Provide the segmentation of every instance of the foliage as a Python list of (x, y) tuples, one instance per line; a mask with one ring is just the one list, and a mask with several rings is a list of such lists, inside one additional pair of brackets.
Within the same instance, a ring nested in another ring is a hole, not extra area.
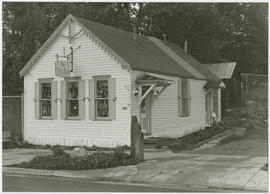
[(3, 2), (3, 95), (14, 95), (22, 93), (23, 84), (18, 73), (32, 56), (69, 13), (81, 17), (120, 28), (129, 31), (132, 29), (132, 24), (136, 26), (138, 32), (145, 35), (152, 35), (162, 39), (162, 34), (166, 34), (169, 41), (183, 46), (184, 39), (188, 41), (188, 52), (190, 53), (203, 63), (207, 63), (229, 61), (235, 61), (239, 63), (242, 72), (259, 72), (263, 73), (267, 72), (268, 42), (268, 7), (267, 3), (102, 3), (84, 2), (76, 3), (54, 2)]
[(266, 163), (261, 169), (261, 170), (268, 171), (268, 163)]
[(34, 157), (31, 161), (27, 162), (23, 162), (19, 164), (11, 165), (15, 167), (30, 168), (38, 169), (55, 170), (77, 170), (96, 169), (100, 169), (118, 166), (125, 165), (130, 165), (138, 163), (127, 154), (119, 151), (114, 152), (107, 153), (103, 152), (97, 152), (90, 155), (81, 156), (75, 157), (71, 157), (71, 155), (67, 153), (57, 154), (43, 155)]
[(5, 149), (16, 149), (14, 148), (18, 147), (18, 143), (17, 142), (12, 140), (7, 140), (9, 141), (3, 141), (2, 144), (2, 148)]
[(155, 149), (161, 149), (162, 147), (162, 146), (160, 142), (161, 141), (157, 141), (156, 146), (155, 144)]
[(64, 148), (63, 150), (60, 146), (52, 146), (51, 149), (53, 153), (53, 155), (57, 156), (61, 156), (65, 154)]

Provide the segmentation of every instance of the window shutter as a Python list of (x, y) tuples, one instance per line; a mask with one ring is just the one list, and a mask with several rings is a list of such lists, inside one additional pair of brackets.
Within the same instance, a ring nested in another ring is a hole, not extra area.
[(91, 79), (89, 81), (89, 119), (94, 120), (95, 120), (95, 86), (94, 81), (95, 80)]
[(182, 113), (182, 107), (181, 109), (182, 103), (182, 84), (181, 79), (178, 79), (177, 86), (178, 84), (178, 116), (181, 117)]
[(38, 119), (40, 118), (40, 87), (39, 82), (35, 82), (35, 118)]
[(115, 89), (116, 79), (114, 78), (110, 79), (109, 80), (109, 105), (110, 119), (115, 120), (116, 118), (116, 96)]
[(188, 103), (188, 108), (187, 106), (188, 110), (188, 115), (192, 114), (191, 113), (191, 96), (190, 92), (191, 90), (190, 85), (190, 81), (188, 78), (187, 83), (187, 89)]
[(65, 81), (61, 81), (61, 119), (66, 119), (66, 83)]
[(52, 110), (52, 116), (55, 120), (57, 117), (57, 81), (54, 81), (50, 84), (52, 84), (52, 94), (51, 105), (52, 107), (51, 106)]
[(78, 96), (79, 94), (78, 98), (79, 96), (79, 117), (80, 119), (84, 119), (85, 117), (85, 103), (84, 105), (85, 99), (85, 80), (80, 80), (78, 86), (79, 84), (78, 94), (79, 92)]

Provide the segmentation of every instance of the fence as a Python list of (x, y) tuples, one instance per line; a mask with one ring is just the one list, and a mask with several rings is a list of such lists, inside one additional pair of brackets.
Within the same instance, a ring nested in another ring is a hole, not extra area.
[(241, 75), (243, 79), (242, 89), (242, 93), (244, 97), (253, 97), (257, 98), (262, 99), (268, 98), (268, 75), (256, 74), (242, 73)]
[(20, 138), (23, 134), (23, 95), (21, 96), (2, 96), (2, 127), (3, 133), (7, 133), (8, 131), (12, 137), (16, 136)]

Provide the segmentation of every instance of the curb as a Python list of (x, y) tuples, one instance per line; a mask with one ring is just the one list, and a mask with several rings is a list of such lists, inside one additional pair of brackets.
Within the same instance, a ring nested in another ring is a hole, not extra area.
[(91, 180), (91, 181), (98, 182), (114, 184), (122, 184), (137, 185), (153, 187), (161, 188), (182, 189), (187, 191), (198, 192), (233, 192), (269, 192), (266, 190), (261, 190), (250, 188), (246, 188), (238, 189), (240, 188), (218, 187), (211, 186), (195, 185), (173, 184), (168, 183), (168, 184), (161, 183), (157, 182), (145, 182), (135, 181), (123, 180), (115, 178), (101, 177), (94, 177), (82, 175), (74, 175), (74, 174), (63, 171), (47, 170), (31, 169), (21, 168), (7, 167), (3, 167), (2, 170), (2, 174), (14, 176), (20, 176), (18, 175), (28, 176), (32, 175), (33, 176), (44, 176), (49, 177), (51, 176), (56, 177), (75, 178)]

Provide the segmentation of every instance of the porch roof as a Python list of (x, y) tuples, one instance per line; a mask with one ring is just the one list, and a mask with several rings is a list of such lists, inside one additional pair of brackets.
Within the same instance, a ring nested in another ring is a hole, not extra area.
[(153, 76), (146, 75), (142, 76), (143, 77), (137, 79), (135, 82), (142, 85), (151, 85), (155, 84), (157, 86), (166, 86), (170, 85), (172, 81), (170, 80), (168, 80), (160, 78), (158, 78)]

